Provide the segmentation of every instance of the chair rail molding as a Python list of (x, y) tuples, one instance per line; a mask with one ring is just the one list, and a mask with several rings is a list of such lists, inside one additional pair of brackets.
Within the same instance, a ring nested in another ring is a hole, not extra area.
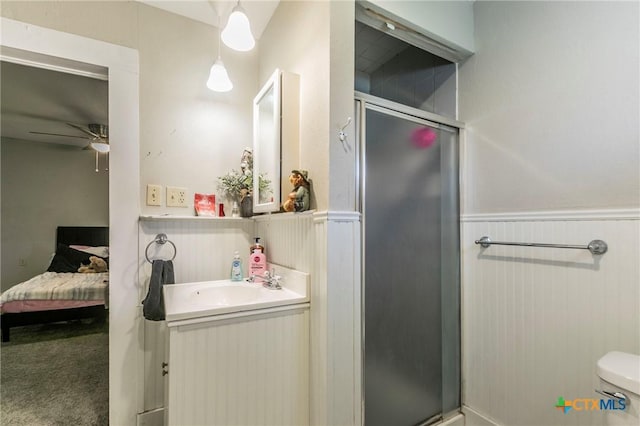
[(517, 222), (540, 221), (579, 221), (602, 220), (640, 220), (640, 208), (628, 208), (624, 209), (578, 209), (574, 210), (540, 211), (514, 212), (464, 214), (461, 217), (461, 222)]
[(324, 221), (335, 222), (359, 222), (361, 219), (361, 213), (354, 211), (321, 211), (313, 214), (314, 218), (314, 222)]

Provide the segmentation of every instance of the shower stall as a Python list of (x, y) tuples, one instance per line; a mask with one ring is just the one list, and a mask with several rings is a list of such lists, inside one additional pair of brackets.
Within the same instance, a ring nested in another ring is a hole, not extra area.
[(369, 8), (369, 4), (356, 1), (355, 44), (355, 111), (359, 158), (359, 208), (362, 215), (362, 361), (363, 417), (365, 426), (405, 426), (434, 424), (459, 413), (461, 404), (459, 178), (459, 134), (463, 124), (457, 121), (457, 58), (441, 49), (442, 45), (405, 27), (388, 24), (393, 21)]
[(358, 120), (360, 159), (360, 207), (363, 219), (363, 357), (364, 425), (419, 425), (435, 423), (460, 409), (460, 280), (458, 150), (459, 123), (419, 109), (356, 91), (356, 116)]

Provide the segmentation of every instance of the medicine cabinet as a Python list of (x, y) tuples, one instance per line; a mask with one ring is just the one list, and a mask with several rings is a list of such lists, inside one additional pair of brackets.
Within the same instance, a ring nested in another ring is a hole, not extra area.
[(281, 193), (289, 188), (288, 178), (290, 171), (299, 167), (299, 76), (295, 74), (276, 69), (255, 97), (253, 103), (253, 213), (261, 213), (278, 211), (281, 204)]

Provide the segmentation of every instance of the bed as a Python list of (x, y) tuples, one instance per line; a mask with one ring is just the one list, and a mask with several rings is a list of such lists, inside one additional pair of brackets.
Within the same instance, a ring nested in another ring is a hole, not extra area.
[(78, 267), (89, 264), (89, 256), (98, 256), (108, 262), (109, 227), (73, 227), (59, 226), (56, 232), (56, 251), (47, 271), (17, 285), (2, 293), (0, 300), (2, 342), (8, 342), (10, 338), (10, 328), (19, 326), (91, 318), (103, 320), (107, 317), (108, 297), (108, 272), (94, 273), (76, 273)]

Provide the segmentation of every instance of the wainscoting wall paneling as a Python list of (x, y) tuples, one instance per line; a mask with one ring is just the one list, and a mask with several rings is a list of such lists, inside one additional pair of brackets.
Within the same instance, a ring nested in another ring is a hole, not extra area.
[[(554, 407), (558, 398), (601, 398), (594, 391), (598, 385), (596, 362), (604, 353), (615, 350), (640, 354), (640, 212), (636, 210), (590, 211), (472, 215), (462, 217), (463, 355), (463, 402), (473, 411), (500, 424), (519, 425), (577, 425), (602, 423), (601, 411), (571, 411), (566, 414)], [(485, 235), (496, 241), (531, 242), (585, 245), (593, 239), (603, 239), (610, 249), (603, 255), (593, 255), (587, 250), (509, 246), (480, 247), (473, 242)]]

